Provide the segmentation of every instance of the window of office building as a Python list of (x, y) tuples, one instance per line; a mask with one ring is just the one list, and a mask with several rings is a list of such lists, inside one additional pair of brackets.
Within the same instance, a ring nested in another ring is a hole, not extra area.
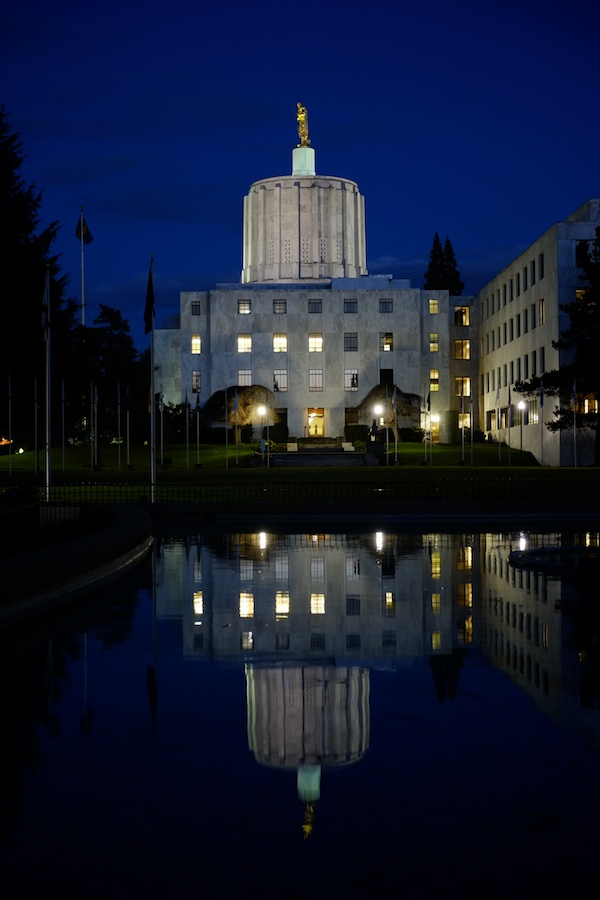
[(346, 391), (358, 391), (358, 369), (344, 369), (344, 386)]
[(192, 393), (200, 393), (201, 389), (201, 373), (197, 370), (192, 370), (192, 376), (191, 387)]
[(288, 389), (288, 374), (287, 369), (275, 369), (273, 373), (273, 388), (274, 392), (286, 392)]
[(323, 390), (323, 369), (309, 369), (309, 392), (316, 392)]
[(191, 315), (193, 316), (197, 316), (201, 315), (201, 302), (199, 301), (192, 301), (191, 304)]
[(393, 313), (393, 299), (389, 298), (383, 299), (382, 297), (379, 301), (379, 313)]
[(288, 618), (290, 611), (290, 593), (286, 589), (285, 591), (277, 590), (275, 596), (275, 614), (277, 619)]
[(528, 271), (526, 266), (524, 266), (522, 272), (522, 289), (524, 293), (528, 288)]
[(309, 352), (322, 352), (323, 348), (323, 337), (322, 333), (309, 333), (308, 340), (308, 345)]
[(238, 314), (244, 315), (251, 313), (251, 299), (238, 299)]
[(524, 308), (523, 313), (523, 332), (525, 335), (528, 331), (528, 310)]
[(201, 336), (197, 334), (191, 335), (191, 354), (201, 354)]
[(544, 276), (544, 253), (538, 254), (538, 279), (541, 280)]
[(455, 346), (455, 359), (464, 360), (470, 360), (470, 340), (455, 340), (454, 344)]
[(349, 352), (358, 351), (358, 333), (344, 333), (344, 351)]
[(430, 333), (429, 338), (429, 348), (430, 352), (439, 352), (439, 333)]
[(348, 313), (350, 314), (357, 313), (357, 299), (344, 299), (344, 313)]
[(346, 595), (346, 616), (356, 616), (360, 615), (361, 607), (361, 603), (359, 595)]
[(536, 280), (536, 263), (533, 259), (530, 263), (530, 283), (532, 287), (535, 284)]
[(530, 320), (531, 328), (533, 331), (536, 327), (536, 306), (537, 305), (533, 304), (530, 309)]
[(325, 597), (324, 593), (312, 592), (310, 596), (310, 611), (312, 615), (325, 615)]
[(470, 326), (470, 308), (467, 306), (455, 306), (454, 311), (454, 324), (457, 326)]
[(322, 299), (308, 299), (308, 312), (312, 314), (317, 314), (322, 313)]
[(430, 369), (429, 377), (430, 387), (430, 392), (435, 392), (439, 391), (439, 369)]
[(379, 338), (379, 350), (386, 352), (393, 350), (393, 334), (387, 332), (385, 333), (380, 333)]
[(520, 296), (521, 290), (521, 286), (520, 275), (518, 272), (515, 276), (515, 280), (516, 292), (515, 290), (516, 297)]
[(238, 372), (238, 382), (237, 382), (239, 386), (250, 386), (252, 383), (252, 371), (249, 369), (239, 369)]
[(252, 338), (251, 334), (244, 333), (246, 334), (238, 334), (237, 339), (237, 349), (238, 353), (248, 353), (252, 351)]
[(455, 396), (471, 396), (471, 381), (470, 377), (465, 377), (461, 376), (455, 378)]
[(278, 353), (283, 353), (287, 352), (287, 334), (283, 333), (275, 333), (273, 336), (273, 352)]
[(241, 591), (239, 594), (239, 614), (240, 618), (250, 618), (254, 617), (254, 597), (253, 593)]
[(546, 314), (545, 299), (541, 298), (539, 301), (539, 324), (541, 325), (545, 324), (546, 320)]
[(429, 313), (433, 315), (439, 313), (439, 300), (436, 298), (429, 298)]
[(273, 314), (285, 314), (287, 311), (287, 299), (283, 298), (274, 298), (273, 301)]

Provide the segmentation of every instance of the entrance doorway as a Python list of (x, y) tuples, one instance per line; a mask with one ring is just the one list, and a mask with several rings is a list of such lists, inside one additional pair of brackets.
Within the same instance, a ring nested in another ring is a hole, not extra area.
[(307, 422), (308, 420), (307, 431), (308, 437), (320, 437), (324, 436), (324, 408), (308, 408), (307, 413)]

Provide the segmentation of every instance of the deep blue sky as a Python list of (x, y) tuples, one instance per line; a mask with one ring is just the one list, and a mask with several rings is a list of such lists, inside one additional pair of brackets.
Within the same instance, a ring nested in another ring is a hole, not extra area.
[(504, 0), (490, 3), (438, 0), (407, 5), (395, 0), (379, 0), (355, 6), (341, 0), (217, 3), (59, 0), (54, 4), (33, 0), (17, 11), (3, 13), (0, 31), (0, 98), (28, 156), (22, 174), (43, 190), (41, 227), (57, 219), (61, 224), (56, 250), (71, 281), (70, 295), (81, 297), (79, 244), (74, 233), (81, 204), (94, 241), (85, 251), (86, 324), (91, 324), (100, 303), (121, 309), (130, 322), (138, 348), (147, 346), (142, 319), (150, 253), (154, 253), (158, 326), (178, 308), (179, 290), (207, 289), (218, 282), (239, 281), (242, 259), (242, 201), (253, 180), (291, 172), (291, 151), (296, 142), (295, 102), (308, 106), (311, 141), (316, 150), (317, 172), (355, 179), (367, 201), (367, 263), (370, 273), (390, 272), (421, 286), (435, 230), (451, 239), (468, 292), (474, 292), (556, 221), (600, 193), (600, 140), (598, 43), (600, 6), (596, 0)]

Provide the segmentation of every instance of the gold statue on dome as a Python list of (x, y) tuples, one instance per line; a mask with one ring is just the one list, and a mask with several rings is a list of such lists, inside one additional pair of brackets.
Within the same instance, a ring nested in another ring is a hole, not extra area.
[(299, 147), (310, 147), (310, 142), (308, 132), (308, 112), (305, 106), (304, 107), (299, 101), (297, 104), (297, 121), (298, 135), (300, 140)]

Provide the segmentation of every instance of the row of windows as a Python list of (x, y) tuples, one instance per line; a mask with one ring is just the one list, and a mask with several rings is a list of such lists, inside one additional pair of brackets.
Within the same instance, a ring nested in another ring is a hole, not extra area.
[(487, 318), (518, 297), (537, 281), (542, 280), (544, 276), (544, 254), (540, 253), (537, 258), (532, 260), (504, 284), (496, 290), (481, 303), (481, 310), (482, 318)]
[[(255, 602), (254, 593), (247, 591), (239, 591), (239, 618), (255, 618)], [(291, 607), (290, 592), (286, 590), (277, 590), (275, 596), (275, 615), (280, 618), (290, 615)], [(326, 611), (325, 604), (325, 593), (313, 591), (310, 594), (310, 611), (312, 615), (324, 615)], [(382, 615), (388, 617), (395, 616), (396, 608), (396, 599), (393, 591), (385, 591), (382, 604)], [(359, 616), (361, 612), (361, 597), (356, 594), (346, 595), (346, 616)], [(194, 613), (202, 616), (204, 607), (202, 596), (202, 592), (194, 592)]]
[[(323, 333), (308, 333), (308, 351), (312, 353), (323, 353)], [(237, 353), (252, 353), (252, 334), (248, 333), (237, 334)], [(275, 333), (273, 337), (273, 352), (288, 352), (288, 335), (284, 333)], [(393, 350), (393, 334), (388, 332), (380, 332), (379, 337), (379, 351), (384, 352), (389, 352)], [(344, 333), (344, 352), (358, 352), (358, 333)], [(191, 353), (195, 355), (202, 353), (202, 340), (200, 335), (195, 334), (191, 336)], [(455, 358), (470, 358), (467, 356), (461, 356)], [(468, 344), (468, 341), (456, 343)]]
[(538, 323), (542, 326), (546, 322), (546, 314), (545, 301), (542, 297), (539, 301), (507, 321), (493, 329), (481, 338), (481, 355), (490, 353), (536, 328)]
[(541, 347), (538, 351), (534, 350), (520, 357), (481, 375), (481, 391), (487, 393), (496, 391), (501, 387), (506, 387), (517, 381), (525, 380), (545, 372), (545, 348)]
[[(468, 326), (470, 321), (470, 311), (468, 306), (457, 306), (455, 310), (455, 324), (459, 326)], [(252, 314), (252, 298), (238, 298), (238, 314), (244, 315)], [(273, 298), (273, 314), (287, 314), (287, 298)], [(358, 299), (343, 299), (343, 313), (353, 314), (358, 312)], [(379, 298), (379, 313), (388, 314), (393, 312), (393, 298)], [(312, 314), (322, 313), (322, 298), (308, 299), (308, 312)], [(431, 297), (428, 302), (430, 314), (437, 314), (439, 310), (439, 300)], [(201, 301), (191, 301), (191, 316), (201, 316)]]
[[(311, 633), (310, 640), (310, 649), (320, 653), (326, 649), (326, 635), (322, 633)], [(395, 649), (397, 640), (396, 633), (392, 631), (383, 631), (381, 637), (381, 648)], [(290, 649), (290, 633), (276, 633), (275, 638), (275, 650), (280, 651)], [(251, 630), (240, 635), (240, 647), (245, 652), (252, 651), (254, 647), (254, 635)], [(358, 650), (361, 646), (361, 634), (346, 634), (346, 650)], [(194, 635), (194, 649), (200, 650), (204, 647), (203, 633)], [(441, 642), (438, 631), (432, 635), (432, 646), (435, 650)]]

